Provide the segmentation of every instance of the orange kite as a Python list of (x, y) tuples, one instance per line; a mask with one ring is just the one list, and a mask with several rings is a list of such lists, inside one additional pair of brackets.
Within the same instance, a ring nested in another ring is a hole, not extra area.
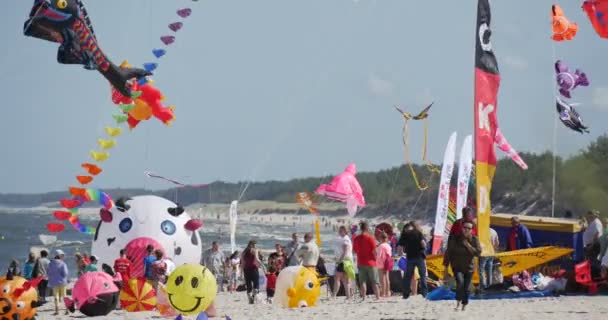
[(552, 26), (553, 32), (552, 39), (556, 41), (572, 40), (575, 36), (578, 30), (578, 25), (569, 21), (564, 15), (563, 11), (559, 5), (552, 5)]

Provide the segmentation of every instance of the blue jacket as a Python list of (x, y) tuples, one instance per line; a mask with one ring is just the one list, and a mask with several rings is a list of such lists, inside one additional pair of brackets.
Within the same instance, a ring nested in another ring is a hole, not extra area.
[[(515, 243), (517, 247), (516, 248), (512, 248), (510, 238), (508, 240), (509, 251), (515, 250), (531, 248), (533, 247), (533, 242), (529, 231), (527, 227), (526, 227), (522, 224), (520, 224), (517, 228), (516, 239)], [(510, 232), (509, 237), (511, 237), (511, 233)]]

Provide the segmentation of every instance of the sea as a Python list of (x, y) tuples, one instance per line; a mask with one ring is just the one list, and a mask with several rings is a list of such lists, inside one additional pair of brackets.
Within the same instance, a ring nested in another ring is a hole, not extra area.
[[(40, 241), (40, 235), (49, 235), (45, 224), (55, 221), (52, 215), (48, 212), (31, 209), (5, 210), (0, 208), (0, 275), (5, 274), (11, 261), (16, 258), (22, 268), (31, 248), (47, 248), (52, 255), (53, 250), (60, 249), (66, 253), (66, 262), (70, 271), (70, 277), (76, 277), (75, 273), (70, 270), (76, 270), (75, 253), (91, 253), (92, 236), (77, 231), (67, 224), (65, 230), (56, 235), (58, 241), (46, 246)], [(261, 222), (250, 221), (244, 222), (238, 221), (236, 239), (237, 246), (241, 251), (249, 240), (256, 240), (258, 248), (274, 251), (274, 244), (279, 243), (286, 245), (291, 239), (291, 233), (296, 232), (302, 234), (306, 232), (313, 232), (313, 226), (309, 223), (304, 223), (292, 225), (277, 225)], [(200, 229), (200, 233), (204, 250), (208, 249), (213, 241), (218, 241), (226, 255), (230, 249), (229, 228), (228, 221), (213, 220), (204, 220), (204, 226)], [(321, 239), (337, 239), (336, 233), (327, 228), (321, 228)], [(95, 215), (89, 216), (83, 215), (80, 220), (86, 225), (95, 226), (98, 221)], [(322, 257), (333, 257), (334, 246), (329, 245), (325, 244), (321, 248)]]

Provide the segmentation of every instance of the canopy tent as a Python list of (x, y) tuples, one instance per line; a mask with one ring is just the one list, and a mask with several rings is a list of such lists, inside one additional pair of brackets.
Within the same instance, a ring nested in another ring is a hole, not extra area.
[(501, 243), (501, 247), (505, 247), (507, 243), (511, 227), (511, 218), (515, 216), (519, 218), (521, 224), (525, 225), (529, 230), (535, 247), (548, 246), (556, 246), (574, 249), (574, 260), (578, 261), (583, 259), (582, 227), (579, 220), (571, 219), (545, 217), (496, 213), (490, 216), (490, 225), (498, 234)]

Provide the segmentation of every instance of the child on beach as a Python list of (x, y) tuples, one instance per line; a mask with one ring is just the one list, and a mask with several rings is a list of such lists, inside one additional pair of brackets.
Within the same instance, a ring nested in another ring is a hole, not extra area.
[(267, 301), (268, 303), (272, 304), (272, 300), (274, 296), (275, 292), (277, 275), (275, 266), (270, 265), (268, 269), (268, 273), (266, 275), (266, 279), (267, 283), (266, 287), (267, 297)]
[(239, 275), (240, 265), (239, 251), (235, 251), (228, 259), (227, 263), (228, 271), (228, 277), (229, 281), (228, 286), (228, 291), (231, 293), (235, 292), (238, 284), (238, 279)]
[(390, 297), (390, 287), (389, 274), (392, 269), (393, 265), (392, 256), (392, 249), (388, 241), (388, 236), (385, 232), (381, 232), (378, 236), (377, 240), (381, 243), (376, 247), (376, 265), (378, 269), (380, 278), (380, 297)]

